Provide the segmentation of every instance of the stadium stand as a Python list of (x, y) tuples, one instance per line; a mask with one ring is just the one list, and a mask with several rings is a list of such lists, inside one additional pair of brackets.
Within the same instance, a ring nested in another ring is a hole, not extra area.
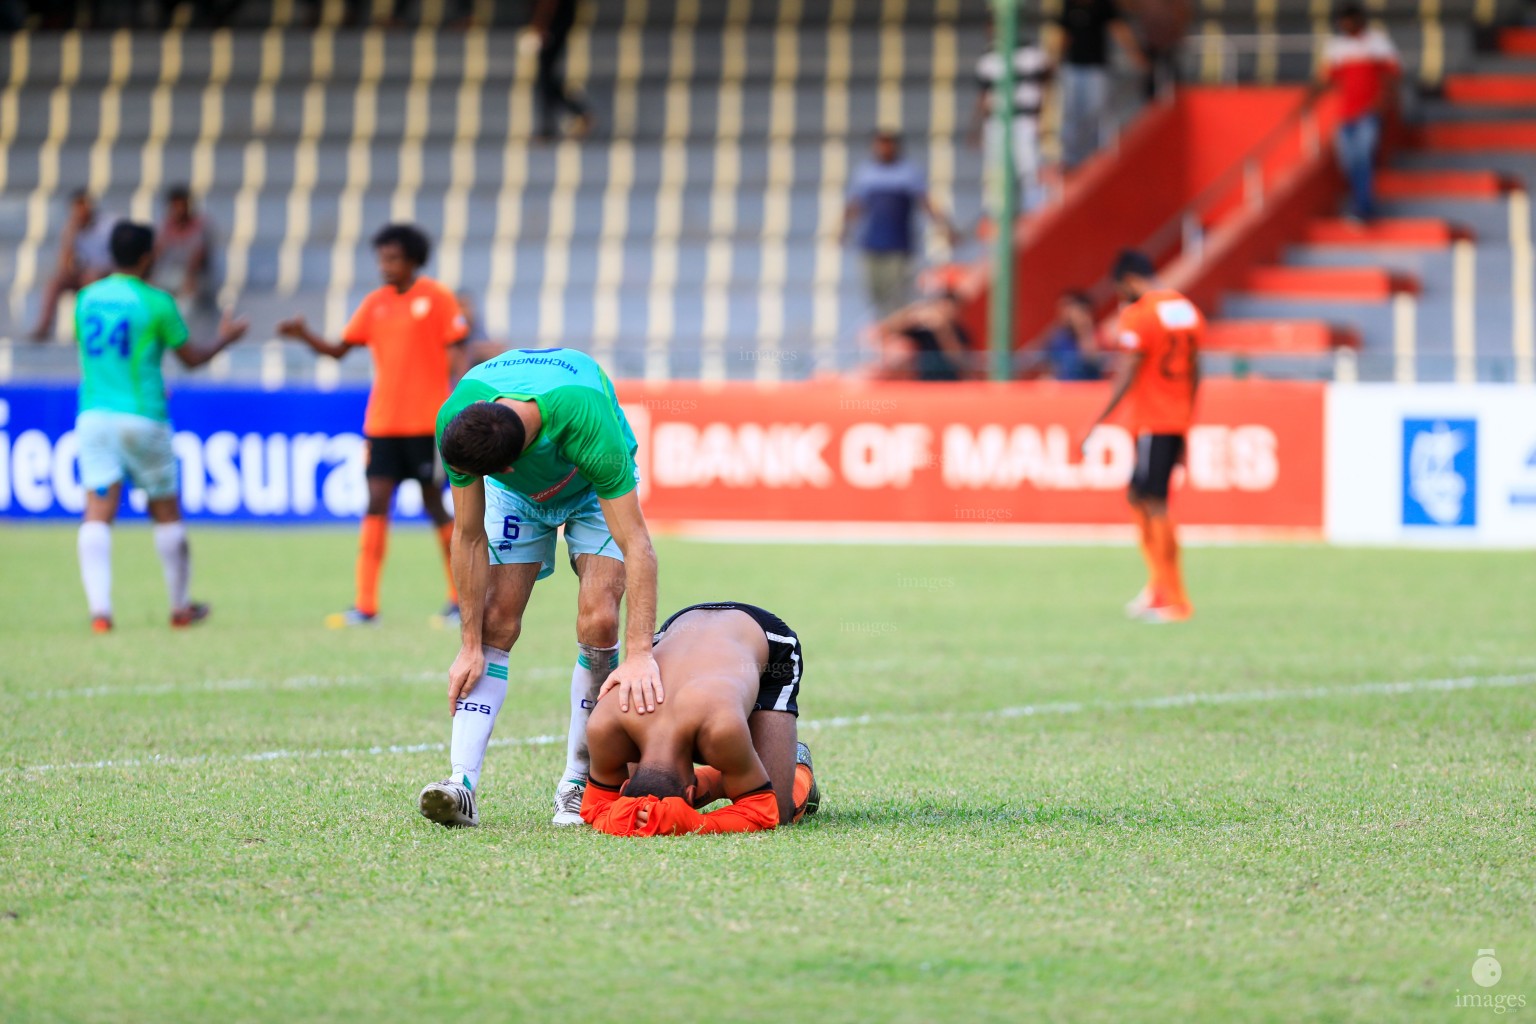
[[(322, 25), (306, 26), (307, 4), (244, 2), (230, 31), (16, 33), (0, 56), (0, 273), (11, 285), (0, 312), (0, 336), (18, 336), (33, 312), (72, 185), (91, 188), (107, 211), (151, 218), (165, 184), (188, 181), (226, 240), (224, 295), (250, 314), (261, 339), (280, 316), (302, 311), (333, 336), (374, 279), (366, 238), (386, 219), (416, 219), (438, 239), (431, 274), (476, 295), (492, 337), (515, 344), (587, 347), (620, 376), (777, 379), (848, 369), (860, 360), (859, 329), (866, 320), (853, 256), (835, 243), (846, 177), (877, 124), (899, 124), (941, 204), (969, 225), (981, 215), (981, 158), (960, 141), (974, 96), (973, 63), (985, 47), (985, 0), (596, 0), (586, 5), (569, 54), (570, 79), (590, 94), (599, 124), (588, 140), (532, 145), (532, 61), (516, 44), (525, 5), (476, 2), (477, 30), (438, 31), (450, 4), (425, 0), (413, 14), (418, 30), (335, 29), (342, 4), (321, 4)], [(1495, 154), (1475, 148), (1489, 92), (1524, 96), (1525, 81), (1498, 83), (1536, 68), (1517, 32), (1500, 55), (1478, 54), (1475, 43), (1516, 16), (1509, 0), (1385, 0), (1372, 6), (1404, 54), (1409, 76), (1444, 94), (1421, 105), (1428, 122), (1382, 182), (1394, 215), (1439, 219), (1476, 242), (1478, 287), (1511, 291), (1531, 233), (1514, 225), (1536, 150), (1500, 144)], [(1305, 79), (1328, 30), (1324, 0), (1211, 0), (1184, 50), (1189, 78), (1213, 83)], [(1369, 263), (1420, 281), (1415, 378), (1450, 379), (1468, 365), (1446, 288), (1459, 250), (1454, 243), (1371, 250)], [(1223, 304), (1228, 316), (1311, 322), (1362, 341), (1361, 373), (1395, 345), (1381, 302), (1341, 306), (1237, 290)], [(217, 371), (227, 378), (333, 383), (338, 371), (295, 346), (259, 341), (233, 350)], [(1477, 302), (1473, 373), (1515, 372), (1519, 315)], [(0, 341), (0, 377), (68, 374), (70, 347)], [(1316, 234), (1286, 250), (1287, 267), (1355, 266), (1361, 253)], [(1421, 171), (1494, 168), (1500, 185), (1449, 178), (1445, 195)], [(1460, 345), (1460, 363), (1427, 346), (1442, 335)], [(341, 364), (343, 376), (367, 375), (366, 359)]]

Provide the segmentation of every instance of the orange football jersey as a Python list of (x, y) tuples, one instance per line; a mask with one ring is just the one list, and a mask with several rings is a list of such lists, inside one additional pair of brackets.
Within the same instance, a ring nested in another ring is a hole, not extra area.
[(1143, 356), (1119, 417), (1135, 433), (1184, 434), (1192, 421), (1196, 382), (1196, 366), (1205, 331), (1205, 318), (1190, 300), (1173, 289), (1152, 289), (1121, 312), (1119, 343), (1125, 349)]
[(365, 417), (364, 433), (369, 436), (429, 436), (435, 433), (437, 412), (450, 393), (450, 364), (448, 347), (464, 339), (468, 329), (454, 295), (443, 285), (427, 277), (418, 277), (403, 294), (386, 285), (366, 296), (343, 332), (344, 343), (369, 347), (376, 371)]

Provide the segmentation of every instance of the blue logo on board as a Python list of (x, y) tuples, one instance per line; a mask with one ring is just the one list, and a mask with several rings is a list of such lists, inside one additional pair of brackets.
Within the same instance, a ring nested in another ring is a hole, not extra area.
[(1404, 419), (1403, 427), (1403, 524), (1439, 527), (1463, 527), (1476, 525), (1477, 489), (1477, 424), (1475, 419)]

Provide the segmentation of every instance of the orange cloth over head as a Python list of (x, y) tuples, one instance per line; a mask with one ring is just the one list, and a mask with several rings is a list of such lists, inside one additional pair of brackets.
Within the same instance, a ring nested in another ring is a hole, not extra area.
[[(646, 836), (758, 831), (775, 828), (779, 823), (777, 799), (769, 785), (737, 798), (729, 805), (705, 814), (696, 810), (680, 797), (659, 798), (655, 796), (627, 797), (612, 789), (589, 781), (583, 797), (581, 817), (596, 830), (617, 836)], [(642, 809), (646, 812), (644, 824), (639, 823)]]

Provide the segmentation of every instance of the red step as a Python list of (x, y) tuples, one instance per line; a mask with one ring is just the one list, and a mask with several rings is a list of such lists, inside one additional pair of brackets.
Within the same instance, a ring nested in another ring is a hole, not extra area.
[(1455, 103), (1476, 105), (1529, 106), (1536, 105), (1536, 75), (1495, 74), (1491, 75), (1452, 75), (1447, 77), (1444, 83), (1445, 97)]
[(1326, 353), (1337, 347), (1360, 347), (1358, 333), (1346, 328), (1339, 328), (1321, 320), (1217, 320), (1209, 323), (1202, 350), (1249, 354), (1292, 355)]
[(1499, 50), (1506, 55), (1521, 56), (1536, 56), (1536, 28), (1530, 27), (1509, 27), (1501, 30), (1499, 41)]
[(1417, 283), (1410, 278), (1397, 275), (1383, 268), (1371, 267), (1323, 267), (1278, 265), (1252, 268), (1236, 290), (1250, 294), (1287, 298), (1345, 301), (1383, 301), (1400, 291), (1417, 291)]
[(1300, 240), (1304, 245), (1374, 247), (1378, 246), (1439, 248), (1447, 246), (1458, 237), (1458, 230), (1446, 221), (1434, 218), (1386, 218), (1364, 224), (1346, 219), (1316, 219), (1308, 223)]
[(1428, 124), (1417, 130), (1416, 141), (1421, 148), (1458, 151), (1481, 150), (1526, 152), (1536, 150), (1536, 121), (1526, 122), (1445, 122)]
[(1496, 172), (1471, 170), (1430, 170), (1424, 171), (1382, 170), (1376, 174), (1375, 187), (1378, 197), (1389, 199), (1449, 198), (1481, 199), (1498, 197), (1509, 190), (1509, 180)]

